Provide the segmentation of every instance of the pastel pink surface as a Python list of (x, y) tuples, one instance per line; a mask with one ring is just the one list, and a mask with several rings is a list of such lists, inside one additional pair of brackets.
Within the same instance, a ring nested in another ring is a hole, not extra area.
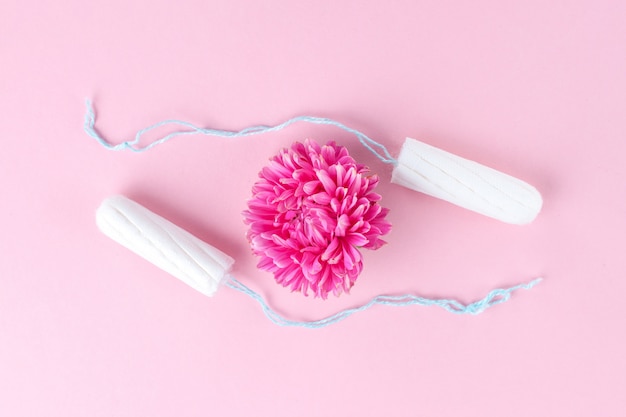
[[(626, 131), (626, 3), (618, 1), (524, 2), (475, 1), (297, 2), (189, 1), (26, 2), (9, 0), (0, 4), (0, 185), (5, 201), (0, 207), (0, 416), (169, 416), (246, 415), (290, 416), (349, 415), (439, 416), (620, 415), (626, 407), (626, 369), (624, 323), (626, 201), (624, 152)], [(336, 141), (381, 175), (380, 192), (394, 227), (385, 248), (364, 254), (365, 270), (350, 295), (325, 302), (292, 294), (254, 267), (241, 214), (258, 170), (280, 148), (307, 137)], [(98, 127), (105, 136), (125, 141), (138, 129), (170, 117), (214, 127), (237, 128), (260, 123), (276, 123), (300, 113), (331, 117), (362, 131), (397, 152), (407, 135), (523, 178), (544, 193), (544, 210), (531, 226), (506, 225), (388, 183), (391, 171), (359, 146), (351, 136), (334, 128), (298, 125), (280, 133), (236, 140), (190, 137), (171, 142), (145, 154), (107, 152), (82, 132), (83, 98), (92, 97), (98, 110)], [(322, 330), (279, 328), (270, 323), (251, 299), (225, 288), (213, 298), (205, 298), (98, 233), (93, 215), (102, 198), (122, 192), (237, 258), (235, 275), (265, 296), (275, 308), (296, 318), (312, 319), (362, 303), (378, 293), (414, 293), (473, 301), (494, 289), (543, 275), (544, 283), (479, 316), (456, 316), (434, 308), (375, 308)]]

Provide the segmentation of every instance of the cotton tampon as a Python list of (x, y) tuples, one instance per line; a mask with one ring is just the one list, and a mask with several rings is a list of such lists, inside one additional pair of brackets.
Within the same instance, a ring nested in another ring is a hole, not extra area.
[(520, 225), (530, 223), (540, 211), (542, 206), (542, 197), (534, 187), (518, 179), (475, 162), (458, 156), (411, 138), (406, 138), (393, 171), (392, 182), (403, 186), (447, 201), (457, 205), (507, 223)]
[(213, 296), (235, 261), (229, 256), (135, 202), (123, 196), (112, 196), (102, 202), (96, 213), (96, 221), (99, 228), (104, 234), (207, 296)]

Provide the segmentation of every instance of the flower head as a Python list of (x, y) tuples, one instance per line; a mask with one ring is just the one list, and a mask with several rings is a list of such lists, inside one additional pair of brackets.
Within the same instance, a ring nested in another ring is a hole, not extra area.
[(391, 225), (385, 218), (389, 210), (379, 205), (380, 196), (372, 191), (379, 182), (377, 175), (370, 175), (365, 165), (357, 164), (344, 147), (331, 142), (322, 146), (312, 140), (307, 140), (303, 143), (296, 142), (290, 148), (281, 150), (259, 174), (260, 179), (252, 187), (253, 198), (248, 201), (248, 210), (244, 211), (245, 223), (250, 226), (247, 236), (254, 254), (260, 257), (259, 268), (273, 273), (277, 283), (307, 295), (310, 289), (316, 297), (326, 298), (329, 292), (337, 296), (351, 288), (363, 268), (362, 256), (358, 248), (377, 249), (385, 243), (380, 237), (390, 231)]

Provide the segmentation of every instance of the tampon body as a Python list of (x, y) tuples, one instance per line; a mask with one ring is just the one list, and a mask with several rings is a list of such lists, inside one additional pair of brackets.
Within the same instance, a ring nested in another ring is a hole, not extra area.
[(398, 158), (398, 162), (393, 171), (392, 182), (403, 186), (447, 201), (457, 205), (507, 223), (522, 225), (532, 222), (542, 208), (542, 197), (534, 187), (518, 179), (475, 162), (455, 155), (411, 138), (406, 138)]
[(232, 266), (234, 261), (231, 257), (202, 241), (193, 235), (124, 196), (112, 196), (103, 201), (96, 213), (96, 221), (99, 228), (104, 234), (207, 296), (214, 294)]

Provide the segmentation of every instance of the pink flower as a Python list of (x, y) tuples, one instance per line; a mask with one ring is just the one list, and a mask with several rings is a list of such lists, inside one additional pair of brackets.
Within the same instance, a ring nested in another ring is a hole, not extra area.
[(377, 249), (387, 242), (380, 238), (391, 230), (391, 225), (385, 218), (389, 210), (377, 204), (381, 197), (373, 191), (379, 180), (376, 175), (368, 175), (368, 169), (363, 165), (357, 164), (344, 147), (331, 142), (322, 146), (312, 140), (306, 140), (304, 144), (296, 142), (291, 148), (281, 150), (259, 174), (260, 179), (252, 188), (253, 197), (248, 202), (248, 210), (244, 211), (245, 223), (250, 226), (247, 236), (254, 254), (260, 257), (258, 268), (273, 273), (277, 282), (293, 291), (300, 291), (307, 295), (310, 289), (316, 297), (326, 298), (330, 292), (337, 296), (351, 288), (363, 268), (362, 256), (358, 248)]

